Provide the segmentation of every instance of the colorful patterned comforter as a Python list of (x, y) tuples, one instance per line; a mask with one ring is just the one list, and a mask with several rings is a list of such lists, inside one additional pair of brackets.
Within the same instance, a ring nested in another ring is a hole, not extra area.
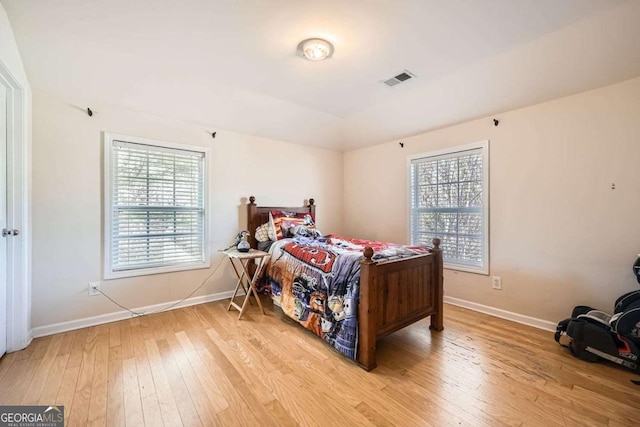
[(285, 314), (316, 334), (347, 357), (356, 360), (357, 354), (358, 324), (357, 320), (359, 291), (360, 263), (365, 245), (374, 248), (374, 260), (402, 258), (425, 253), (428, 248), (420, 247), (408, 247), (395, 244), (348, 238), (335, 235), (330, 235), (316, 240), (301, 237), (280, 240), (274, 243), (270, 250), (272, 257), (266, 272), (266, 283), (275, 304), (280, 306)]

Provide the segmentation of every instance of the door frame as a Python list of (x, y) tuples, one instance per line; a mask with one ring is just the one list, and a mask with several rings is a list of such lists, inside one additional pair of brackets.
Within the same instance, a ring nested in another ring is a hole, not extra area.
[(7, 238), (7, 353), (25, 348), (32, 341), (31, 324), (31, 220), (30, 204), (31, 144), (31, 92), (28, 86), (24, 87), (12, 74), (0, 58), (0, 83), (7, 88), (7, 228), (20, 230), (20, 235)]

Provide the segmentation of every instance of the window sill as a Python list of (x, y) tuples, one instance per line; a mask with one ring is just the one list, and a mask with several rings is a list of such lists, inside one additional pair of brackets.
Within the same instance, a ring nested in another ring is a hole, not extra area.
[(104, 276), (104, 280), (108, 280), (131, 277), (153, 275), (166, 273), (209, 268), (211, 264), (209, 261), (204, 263), (186, 264), (185, 265), (164, 267), (148, 268), (129, 270), (110, 272), (105, 272)]
[(442, 267), (446, 270), (450, 270), (475, 274), (483, 275), (488, 276), (489, 272), (488, 268), (475, 267), (457, 264), (447, 263), (445, 262)]

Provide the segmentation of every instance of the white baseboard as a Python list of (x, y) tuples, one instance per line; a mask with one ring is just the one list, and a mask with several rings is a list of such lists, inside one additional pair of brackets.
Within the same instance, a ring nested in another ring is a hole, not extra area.
[[(552, 322), (492, 307), (469, 301), (447, 296), (444, 296), (444, 302), (453, 305), (501, 318), (552, 332), (556, 330), (556, 324)], [(69, 321), (33, 328), (29, 338), (35, 338), (87, 327), (108, 323), (131, 318), (131, 313), (125, 310), (81, 319)], [(230, 298), (234, 291), (228, 291), (219, 293), (190, 298), (182, 302), (171, 308), (171, 310), (199, 304)], [(169, 302), (136, 308), (132, 311), (141, 312), (149, 312), (159, 310), (172, 304), (178, 301)]]
[[(68, 331), (112, 322), (131, 318), (132, 314), (127, 310), (115, 312), (91, 317), (69, 321), (33, 328), (31, 335), (34, 338), (45, 336)], [(171, 310), (199, 304), (230, 298), (234, 291), (227, 291), (219, 293), (189, 298), (171, 308)], [(179, 301), (168, 302), (132, 309), (132, 311), (139, 312), (150, 312), (163, 309)]]
[(516, 313), (492, 307), (469, 301), (447, 296), (443, 297), (444, 302), (450, 304), (497, 317), (530, 326), (540, 329), (555, 332), (556, 330), (556, 323)]

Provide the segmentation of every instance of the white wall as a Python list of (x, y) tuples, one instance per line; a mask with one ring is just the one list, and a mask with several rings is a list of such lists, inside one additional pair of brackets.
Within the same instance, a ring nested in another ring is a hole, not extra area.
[[(101, 296), (89, 297), (87, 292), (88, 282), (102, 279), (102, 132), (107, 131), (160, 140), (211, 147), (212, 161), (210, 175), (211, 222), (213, 235), (212, 248), (219, 249), (227, 247), (239, 230), (246, 228), (246, 199), (251, 195), (256, 196), (258, 205), (301, 206), (306, 199), (314, 197), (317, 207), (318, 226), (322, 231), (342, 232), (343, 174), (341, 153), (244, 135), (125, 110), (106, 105), (90, 105), (95, 115), (89, 117), (85, 112), (87, 105), (76, 99), (59, 99), (34, 90), (33, 187), (33, 327), (37, 328), (61, 322), (116, 312), (122, 310)], [(189, 294), (213, 270), (205, 269), (106, 281), (102, 281), (102, 289), (123, 305), (133, 308), (177, 300)], [(230, 267), (225, 260), (221, 268), (195, 296), (210, 294), (231, 290), (235, 284)], [(218, 253), (213, 254), (212, 268), (222, 256)], [(218, 132), (214, 140), (209, 133), (214, 130)]]
[(14, 78), (20, 82), (23, 87), (28, 88), (29, 84), (18, 49), (16, 44), (15, 39), (8, 17), (2, 4), (0, 4), (0, 62), (11, 71)]
[(386, 241), (408, 241), (407, 184), (407, 155), (489, 139), (490, 143), (490, 274), (503, 277), (503, 291), (492, 291), (489, 276), (450, 271), (445, 271), (445, 295), (553, 322), (568, 317), (574, 304), (586, 304), (611, 312), (615, 298), (627, 291), (638, 288), (631, 267), (640, 249), (640, 78), (618, 84), (499, 115), (500, 123), (496, 128), (489, 117), (404, 139), (404, 148), (399, 147), (398, 141), (346, 153), (344, 157), (345, 234)]

